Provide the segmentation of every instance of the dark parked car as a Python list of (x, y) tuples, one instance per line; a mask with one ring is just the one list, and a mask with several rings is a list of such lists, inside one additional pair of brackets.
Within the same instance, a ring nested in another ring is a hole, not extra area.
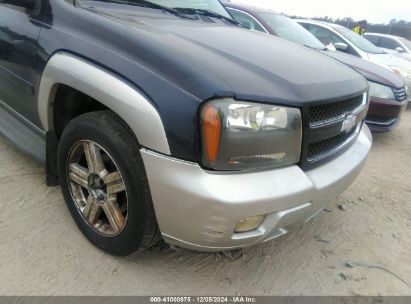
[(371, 130), (375, 132), (389, 131), (398, 126), (402, 112), (407, 106), (407, 88), (402, 78), (389, 69), (357, 57), (327, 49), (319, 40), (303, 27), (293, 20), (285, 16), (269, 10), (243, 5), (235, 5), (228, 3), (226, 7), (233, 17), (245, 27), (281, 37), (319, 51), (351, 67), (363, 75), (369, 81), (370, 89), (370, 104), (367, 116), (366, 121)]
[(204, 251), (219, 251), (248, 246), (273, 239), (289, 232), (292, 227), (310, 220), (352, 183), (365, 163), (372, 141), (368, 127), (363, 123), (368, 107), (368, 83), (359, 73), (321, 54), (282, 39), (250, 31), (238, 26), (218, 0), (139, 1), (33, 0), (4, 0), (0, 5), (0, 32), (7, 31), (8, 40), (0, 42), (0, 132), (21, 149), (46, 164), (48, 185), (61, 185), (66, 203), (76, 223), (87, 238), (98, 247), (113, 254), (124, 255), (152, 246), (162, 237), (167, 243)]

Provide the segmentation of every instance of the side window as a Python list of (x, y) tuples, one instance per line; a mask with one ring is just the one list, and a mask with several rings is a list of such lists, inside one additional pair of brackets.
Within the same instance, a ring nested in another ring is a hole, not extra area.
[(378, 47), (394, 50), (399, 47), (401, 47), (401, 45), (399, 43), (392, 39), (384, 37), (381, 37), (379, 43)]
[(26, 14), (26, 15), (35, 16), (39, 14), (39, 11), (41, 7), (42, 3), (43, 0), (35, 0), (33, 3), (33, 8), (29, 9), (28, 9), (20, 5), (14, 4), (4, 3), (4, 1), (2, 0), (0, 0), (0, 8), (3, 7), (9, 9), (10, 9)]
[[(306, 25), (305, 24), (305, 28), (310, 31), (313, 35), (325, 45), (327, 46), (331, 44), (340, 43), (348, 44), (344, 41), (344, 40), (337, 35), (331, 31), (329, 30), (316, 25), (310, 24)], [(343, 52), (356, 56), (361, 56), (349, 45), (347, 46), (349, 47), (345, 50)]]
[(332, 32), (328, 30), (318, 26), (310, 24), (307, 29), (319, 40), (325, 45), (333, 44), (336, 43), (340, 43), (345, 42), (335, 34)]
[(228, 8), (228, 10), (234, 18), (237, 21), (243, 26), (249, 29), (256, 30), (262, 32), (266, 32), (265, 30), (259, 23), (256, 19), (248, 14), (243, 12), (236, 9), (232, 9)]
[(7, 8), (22, 12), (26, 12), (26, 8), (19, 6), (10, 4), (6, 4), (4, 3), (0, 0), (0, 7), (2, 6)]
[(375, 45), (378, 46), (380, 46), (380, 38), (379, 36), (367, 35), (366, 34), (365, 38)]

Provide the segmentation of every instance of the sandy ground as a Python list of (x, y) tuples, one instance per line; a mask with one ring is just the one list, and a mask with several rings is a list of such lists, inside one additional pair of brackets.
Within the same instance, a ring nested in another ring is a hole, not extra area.
[[(0, 140), (0, 194), (1, 200), (0, 223), (0, 295), (109, 295), (194, 294), (298, 295), (411, 295), (411, 112), (409, 108), (399, 129), (394, 132), (375, 136), (373, 149), (366, 167), (354, 185), (341, 196), (330, 204), (329, 208), (305, 226), (280, 239), (245, 250), (241, 257), (234, 260), (220, 254), (208, 254), (157, 248), (133, 258), (119, 258), (110, 256), (93, 247), (81, 234), (70, 217), (58, 188), (46, 188), (43, 169), (4, 142)], [(348, 205), (345, 211), (339, 209), (338, 205), (344, 202)], [(347, 266), (347, 261), (353, 261), (353, 269)]]

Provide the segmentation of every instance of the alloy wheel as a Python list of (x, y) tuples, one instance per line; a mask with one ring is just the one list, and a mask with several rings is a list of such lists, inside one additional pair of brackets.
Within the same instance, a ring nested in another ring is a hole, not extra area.
[(68, 179), (70, 192), (78, 210), (86, 222), (97, 232), (105, 236), (113, 237), (119, 235), (123, 230), (126, 224), (128, 205), (126, 186), (118, 168), (111, 156), (100, 146), (94, 142), (86, 140), (82, 140), (74, 144), (69, 154), (68, 163)]

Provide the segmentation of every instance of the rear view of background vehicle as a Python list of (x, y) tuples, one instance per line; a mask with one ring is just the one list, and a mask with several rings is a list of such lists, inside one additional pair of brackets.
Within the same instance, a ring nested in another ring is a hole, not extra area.
[[(390, 54), (385, 53), (382, 49), (378, 48), (366, 39), (355, 33), (351, 30), (336, 24), (311, 20), (296, 20), (308, 30), (325, 45), (331, 43), (335, 46), (337, 50), (368, 60), (372, 62), (386, 66), (390, 68), (403, 78), (409, 90), (411, 88), (411, 62)], [(407, 100), (411, 101), (411, 94)]]
[(381, 48), (388, 53), (394, 54), (404, 59), (411, 61), (411, 41), (401, 37), (390, 35), (375, 33), (367, 33), (363, 36), (375, 45)]
[(406, 88), (403, 80), (391, 70), (363, 59), (339, 52), (327, 50), (322, 43), (303, 27), (293, 20), (285, 16), (269, 10), (253, 7), (241, 5), (234, 5), (228, 2), (225, 6), (235, 19), (245, 27), (274, 35), (297, 43), (318, 51), (335, 59), (351, 67), (363, 75), (369, 81), (370, 89), (370, 105), (366, 120), (371, 130), (376, 132), (389, 131), (398, 125), (402, 111), (407, 107), (407, 99)]
[(371, 147), (371, 135), (364, 121), (368, 107), (368, 82), (360, 74), (328, 57), (286, 40), (250, 31), (237, 25), (218, 0), (192, 1), (188, 0), (168, 1), (5, 0), (0, 5), (0, 75), (5, 80), (0, 82), (0, 132), (20, 148), (46, 164), (48, 185), (61, 185), (67, 206), (79, 228), (93, 244), (112, 254), (125, 255), (150, 247), (162, 237), (167, 243), (203, 251), (219, 251), (248, 246), (273, 239), (289, 232), (291, 227), (305, 223), (323, 210), (324, 206), (348, 187), (361, 171)]

